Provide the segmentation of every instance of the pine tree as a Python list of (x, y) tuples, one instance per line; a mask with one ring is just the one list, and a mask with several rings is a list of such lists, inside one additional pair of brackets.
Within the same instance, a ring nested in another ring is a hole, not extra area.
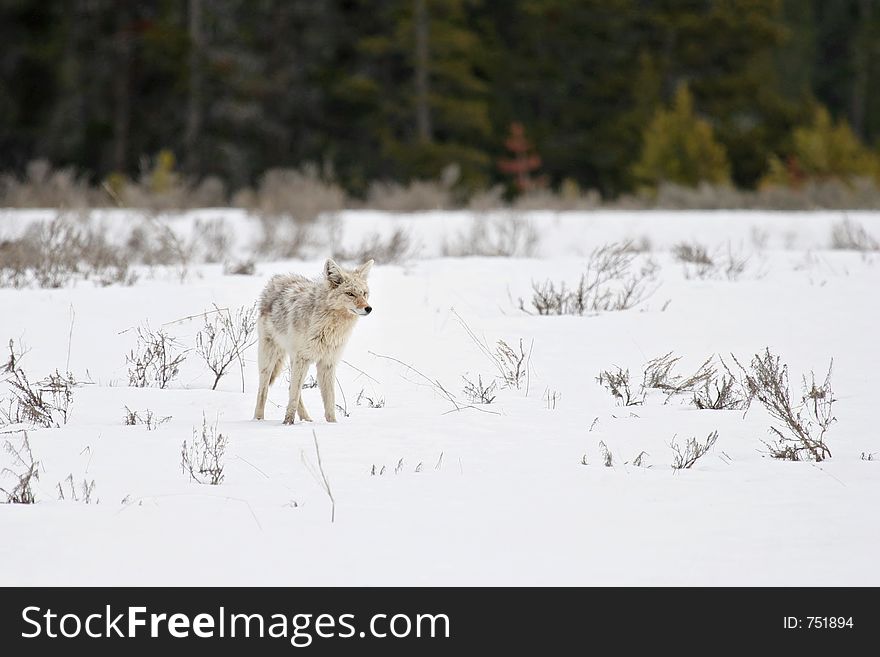
[(652, 186), (662, 182), (671, 182), (688, 186), (695, 186), (703, 181), (720, 184), (730, 183), (730, 167), (724, 147), (716, 141), (711, 125), (704, 119), (697, 116), (694, 110), (693, 97), (685, 85), (681, 85), (677, 91), (672, 109), (658, 111), (644, 132), (643, 148), (641, 158), (634, 166), (633, 173), (637, 180)]
[(526, 138), (524, 126), (518, 122), (513, 122), (510, 126), (509, 134), (505, 141), (505, 146), (511, 157), (501, 158), (498, 162), (498, 167), (500, 171), (511, 178), (514, 186), (519, 193), (525, 193), (546, 185), (546, 178), (532, 176), (541, 166), (541, 158), (535, 151), (531, 142)]
[(863, 145), (844, 119), (834, 122), (827, 108), (820, 106), (815, 110), (811, 124), (796, 128), (793, 132), (793, 148), (784, 161), (775, 155), (771, 156), (768, 166), (769, 171), (762, 180), (762, 186), (782, 185), (787, 186), (796, 186), (809, 179), (826, 179), (835, 178), (848, 181), (858, 177), (871, 177), (880, 182), (880, 156)]
[(664, 94), (671, 95), (680, 83), (687, 83), (699, 112), (712, 121), (715, 137), (724, 147), (730, 162), (731, 176), (736, 185), (753, 187), (764, 171), (769, 154), (780, 149), (796, 123), (806, 118), (799, 103), (782, 95), (773, 64), (773, 54), (785, 41), (786, 33), (780, 0), (727, 0), (712, 2), (691, 1), (646, 3), (650, 9), (646, 11), (653, 51), (664, 73)]
[(486, 4), (501, 55), (493, 62), (493, 122), (500, 141), (513, 119), (523, 122), (540, 148), (544, 169), (551, 185), (558, 185), (568, 177), (584, 188), (596, 188), (609, 197), (626, 189), (629, 166), (638, 155), (642, 124), (633, 114), (638, 94), (632, 87), (639, 65), (639, 47), (643, 40), (644, 11), (636, 0), (524, 0)]
[(481, 4), (476, 0), (394, 0), (377, 6), (370, 2), (363, 6), (353, 62), (354, 73), (339, 81), (335, 91), (344, 101), (360, 110), (358, 138), (374, 146), (369, 156), (373, 163), (364, 170), (364, 176), (403, 179), (438, 176), (450, 163), (460, 166), (462, 184), (469, 188), (482, 187), (488, 182), (491, 162), (488, 152), (490, 134), (488, 83), (482, 63), (485, 59), (485, 46), (472, 19)]

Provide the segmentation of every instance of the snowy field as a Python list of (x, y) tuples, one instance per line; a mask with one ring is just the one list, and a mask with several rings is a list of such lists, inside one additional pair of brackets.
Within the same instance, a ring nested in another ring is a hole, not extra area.
[[(213, 378), (194, 349), (205, 318), (177, 321), (218, 307), (234, 309), (253, 304), (271, 274), (293, 271), (317, 276), (328, 253), (317, 248), (308, 259), (257, 264), (254, 276), (224, 275), (222, 264), (191, 266), (183, 283), (172, 267), (144, 269), (136, 285), (99, 287), (85, 280), (61, 289), (0, 289), (0, 342), (12, 339), (27, 351), (21, 363), (32, 381), (66, 369), (85, 384), (74, 389), (68, 421), (57, 428), (28, 428), (27, 435), (39, 471), (34, 504), (0, 504), (0, 585), (880, 585), (880, 432), (877, 427), (880, 311), (880, 253), (829, 249), (838, 213), (530, 213), (484, 220), (463, 212), (400, 216), (353, 210), (322, 227), (337, 247), (354, 248), (369, 236), (404, 229), (417, 248), (402, 264), (377, 263), (370, 276), (372, 315), (359, 319), (338, 372), (346, 410), (337, 424), (324, 423), (318, 389), (302, 391), (315, 422), (282, 426), (287, 381), (275, 382), (263, 423), (252, 420), (257, 376), (255, 346), (245, 352), (244, 391), (237, 364), (212, 391)], [(600, 371), (622, 367), (638, 389), (646, 361), (674, 351), (679, 375), (691, 374), (712, 354), (746, 364), (767, 346), (790, 367), (792, 392), (799, 400), (801, 375), (813, 369), (821, 380), (833, 357), (834, 422), (825, 438), (833, 456), (821, 463), (780, 461), (766, 455), (772, 419), (757, 400), (744, 410), (698, 410), (691, 395), (647, 390), (643, 404), (623, 406), (597, 380)], [(533, 281), (577, 282), (593, 249), (627, 239), (639, 247), (631, 271), (649, 273), (646, 297), (632, 309), (559, 316), (529, 315)], [(166, 329), (188, 351), (178, 376), (164, 389), (130, 387), (126, 357), (136, 346), (136, 326)], [(181, 468), (181, 447), (204, 417), (228, 438), (221, 485), (196, 484)], [(518, 388), (498, 382), (493, 403), (472, 407), (463, 392), (463, 376), (488, 384), (499, 373), (462, 324), (493, 350), (499, 339), (528, 352), (526, 375)], [(475, 222), (488, 221), (493, 230), (513, 220), (538, 237), (513, 257), (444, 257), (477, 236)], [(256, 223), (236, 210), (205, 210), (166, 219), (182, 235), (196, 218), (225, 218), (243, 251), (252, 239)], [(717, 262), (742, 257), (742, 272), (704, 272), (675, 258), (672, 247), (685, 240), (704, 244)], [(673, 469), (673, 445), (716, 432), (718, 442), (689, 469)], [(0, 211), (0, 227), (6, 236), (54, 213), (50, 211)], [(172, 418), (154, 429), (123, 424), (126, 409)], [(880, 237), (880, 214), (850, 213), (868, 232)], [(22, 424), (0, 426), (0, 439), (20, 445)], [(100, 215), (110, 232), (128, 217), (118, 210)], [(313, 429), (335, 507), (335, 518), (319, 471)], [(401, 362), (439, 383), (456, 399), (455, 404)], [(95, 482), (86, 504), (82, 481)], [(0, 393), (5, 408), (11, 391), (3, 384)], [(9, 453), (1, 465), (18, 471)], [(15, 485), (8, 471), (0, 487)]]

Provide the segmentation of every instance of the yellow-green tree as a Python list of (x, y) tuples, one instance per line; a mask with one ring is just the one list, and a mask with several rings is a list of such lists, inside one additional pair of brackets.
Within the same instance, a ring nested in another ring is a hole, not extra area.
[(706, 120), (699, 117), (694, 110), (693, 96), (684, 84), (678, 87), (672, 109), (659, 109), (643, 133), (643, 143), (641, 157), (633, 168), (633, 175), (641, 183), (654, 186), (661, 182), (671, 182), (688, 186), (695, 186), (703, 181), (714, 183), (730, 183), (730, 166), (725, 148), (715, 139), (712, 127)]
[(880, 157), (861, 142), (845, 120), (834, 121), (826, 107), (820, 106), (815, 110), (811, 124), (796, 128), (792, 135), (792, 151), (783, 159), (775, 155), (769, 157), (768, 172), (761, 181), (762, 186), (784, 185), (795, 186), (809, 179), (826, 179), (835, 178), (849, 180), (860, 177), (870, 177), (880, 180)]

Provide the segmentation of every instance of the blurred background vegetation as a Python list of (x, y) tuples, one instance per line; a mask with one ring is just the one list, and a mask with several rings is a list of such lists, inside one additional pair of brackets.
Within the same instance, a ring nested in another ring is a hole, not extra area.
[(25, 184), (59, 185), (52, 171), (65, 170), (68, 182), (95, 190), (94, 203), (138, 204), (139, 196), (183, 187), (188, 200), (170, 204), (266, 203), (266, 187), (295, 189), (304, 177), (331, 186), (329, 193), (370, 201), (397, 184), (418, 192), (418, 181), (434, 181), (460, 204), (492, 190), (498, 199), (545, 193), (559, 197), (610, 201), (634, 194), (647, 199), (669, 184), (678, 189), (728, 189), (746, 194), (813, 188), (831, 181), (866, 194), (880, 179), (880, 0), (97, 0), (0, 0), (0, 168), (5, 204), (29, 205)]

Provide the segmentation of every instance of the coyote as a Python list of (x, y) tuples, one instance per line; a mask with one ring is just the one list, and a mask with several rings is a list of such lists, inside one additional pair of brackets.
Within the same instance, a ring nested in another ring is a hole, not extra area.
[(300, 275), (275, 275), (268, 282), (259, 300), (258, 342), (259, 384), (254, 419), (263, 420), (268, 389), (281, 371), (286, 354), (290, 360), (290, 379), (289, 398), (284, 420), (284, 424), (294, 424), (295, 412), (302, 421), (312, 421), (301, 399), (301, 389), (310, 364), (317, 363), (318, 380), (327, 422), (335, 422), (335, 369), (358, 316), (368, 315), (372, 310), (368, 300), (369, 293), (367, 276), (374, 261), (370, 260), (353, 270), (345, 270), (329, 258), (324, 265), (323, 276), (314, 281)]

